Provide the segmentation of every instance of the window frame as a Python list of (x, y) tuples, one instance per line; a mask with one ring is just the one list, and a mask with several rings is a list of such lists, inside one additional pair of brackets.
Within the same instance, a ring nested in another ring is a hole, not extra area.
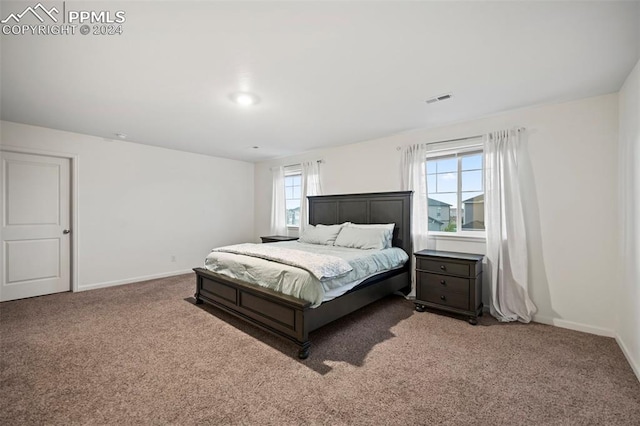
[[(284, 168), (284, 180), (285, 200), (285, 219), (287, 212), (287, 208), (286, 201), (287, 203), (286, 190), (286, 178), (289, 177), (298, 175), (302, 179), (302, 168), (298, 164), (294, 166), (288, 166)], [(299, 230), (300, 226), (299, 225), (291, 225), (287, 224), (287, 230)], [(300, 204), (300, 209), (302, 206)], [(299, 202), (302, 203), (302, 201)]]
[[(427, 161), (440, 158), (455, 156), (457, 163), (457, 189), (456, 194), (457, 200), (456, 223), (456, 232), (434, 231), (429, 231), (428, 236), (433, 237), (446, 239), (471, 240), (486, 240), (486, 226), (484, 230), (462, 230), (462, 220), (461, 216), (462, 206), (462, 180), (461, 176), (462, 170), (462, 155), (470, 154), (484, 154), (483, 144), (479, 143), (467, 144), (454, 147), (450, 147), (439, 149), (428, 150), (425, 160), (425, 183), (427, 179)], [(485, 156), (482, 155), (482, 193), (486, 195), (485, 174)], [(427, 203), (428, 205), (429, 191), (428, 183), (427, 186)], [(427, 204), (427, 212), (429, 207)]]

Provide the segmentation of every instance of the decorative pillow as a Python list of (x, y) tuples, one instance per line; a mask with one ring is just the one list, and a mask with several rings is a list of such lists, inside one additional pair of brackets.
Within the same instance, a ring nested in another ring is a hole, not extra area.
[(388, 231), (386, 235), (385, 245), (384, 248), (389, 248), (393, 247), (392, 240), (393, 242), (393, 232), (395, 227), (395, 223), (385, 224), (356, 224), (348, 222), (346, 226), (355, 228), (370, 229), (384, 229)]
[(351, 248), (366, 249), (384, 249), (387, 239), (388, 229), (378, 228), (362, 228), (347, 226), (341, 229), (333, 245)]
[(299, 237), (298, 241), (304, 243), (326, 245), (333, 245), (343, 225), (317, 225), (319, 226), (308, 225), (301, 236)]

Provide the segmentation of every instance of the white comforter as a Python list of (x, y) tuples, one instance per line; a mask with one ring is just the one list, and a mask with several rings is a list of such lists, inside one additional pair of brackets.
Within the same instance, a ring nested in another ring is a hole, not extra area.
[(271, 260), (237, 254), (218, 251), (213, 251), (205, 258), (205, 268), (214, 272), (250, 283), (258, 285), (311, 302), (314, 307), (325, 301), (329, 300), (342, 294), (366, 279), (378, 273), (400, 267), (408, 260), (407, 254), (401, 248), (394, 248), (379, 250), (364, 250), (349, 248), (301, 243), (296, 241), (264, 244), (265, 247), (292, 249), (317, 255), (326, 255), (338, 257), (349, 263), (353, 269), (349, 272), (333, 279), (327, 280), (319, 280), (306, 270), (294, 266), (277, 263)]
[(329, 255), (312, 253), (304, 251), (286, 248), (273, 244), (272, 245), (246, 243), (212, 249), (213, 252), (224, 252), (259, 258), (272, 261), (279, 263), (304, 269), (311, 273), (317, 279), (322, 281), (336, 278), (349, 272), (353, 269), (351, 265), (340, 257)]

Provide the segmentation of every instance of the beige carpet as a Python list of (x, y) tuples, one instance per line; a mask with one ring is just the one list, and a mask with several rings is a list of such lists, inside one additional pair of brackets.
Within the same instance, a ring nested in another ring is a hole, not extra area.
[(517, 425), (521, 424), (640, 425), (640, 385), (614, 340), (543, 325), (500, 324), (485, 315), (477, 327), (447, 316), (415, 312), (411, 303), (399, 297), (387, 298), (312, 334), (312, 351), (307, 361), (299, 361), (294, 345), (244, 324), (212, 308), (192, 305), (195, 277), (188, 275), (75, 294), (67, 293), (0, 304), (1, 364), (0, 425), (51, 424), (266, 424), (283, 425), (306, 424), (382, 424)]

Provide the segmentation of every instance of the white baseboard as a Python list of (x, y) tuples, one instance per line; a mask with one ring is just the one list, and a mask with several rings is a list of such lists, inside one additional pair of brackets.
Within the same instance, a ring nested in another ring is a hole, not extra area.
[(115, 286), (126, 284), (139, 282), (153, 279), (164, 278), (184, 274), (193, 273), (194, 272), (190, 269), (186, 270), (182, 270), (169, 272), (158, 274), (137, 277), (120, 280), (99, 283), (86, 285), (81, 285), (78, 287), (78, 291), (84, 291)]
[(535, 322), (559, 327), (582, 332), (608, 337), (616, 337), (616, 333), (612, 330), (593, 326), (585, 324), (573, 322), (555, 318), (534, 315), (533, 320)]
[(630, 352), (628, 348), (620, 337), (616, 334), (615, 339), (621, 349), (637, 378), (640, 382), (640, 367), (636, 361), (632, 357)]

